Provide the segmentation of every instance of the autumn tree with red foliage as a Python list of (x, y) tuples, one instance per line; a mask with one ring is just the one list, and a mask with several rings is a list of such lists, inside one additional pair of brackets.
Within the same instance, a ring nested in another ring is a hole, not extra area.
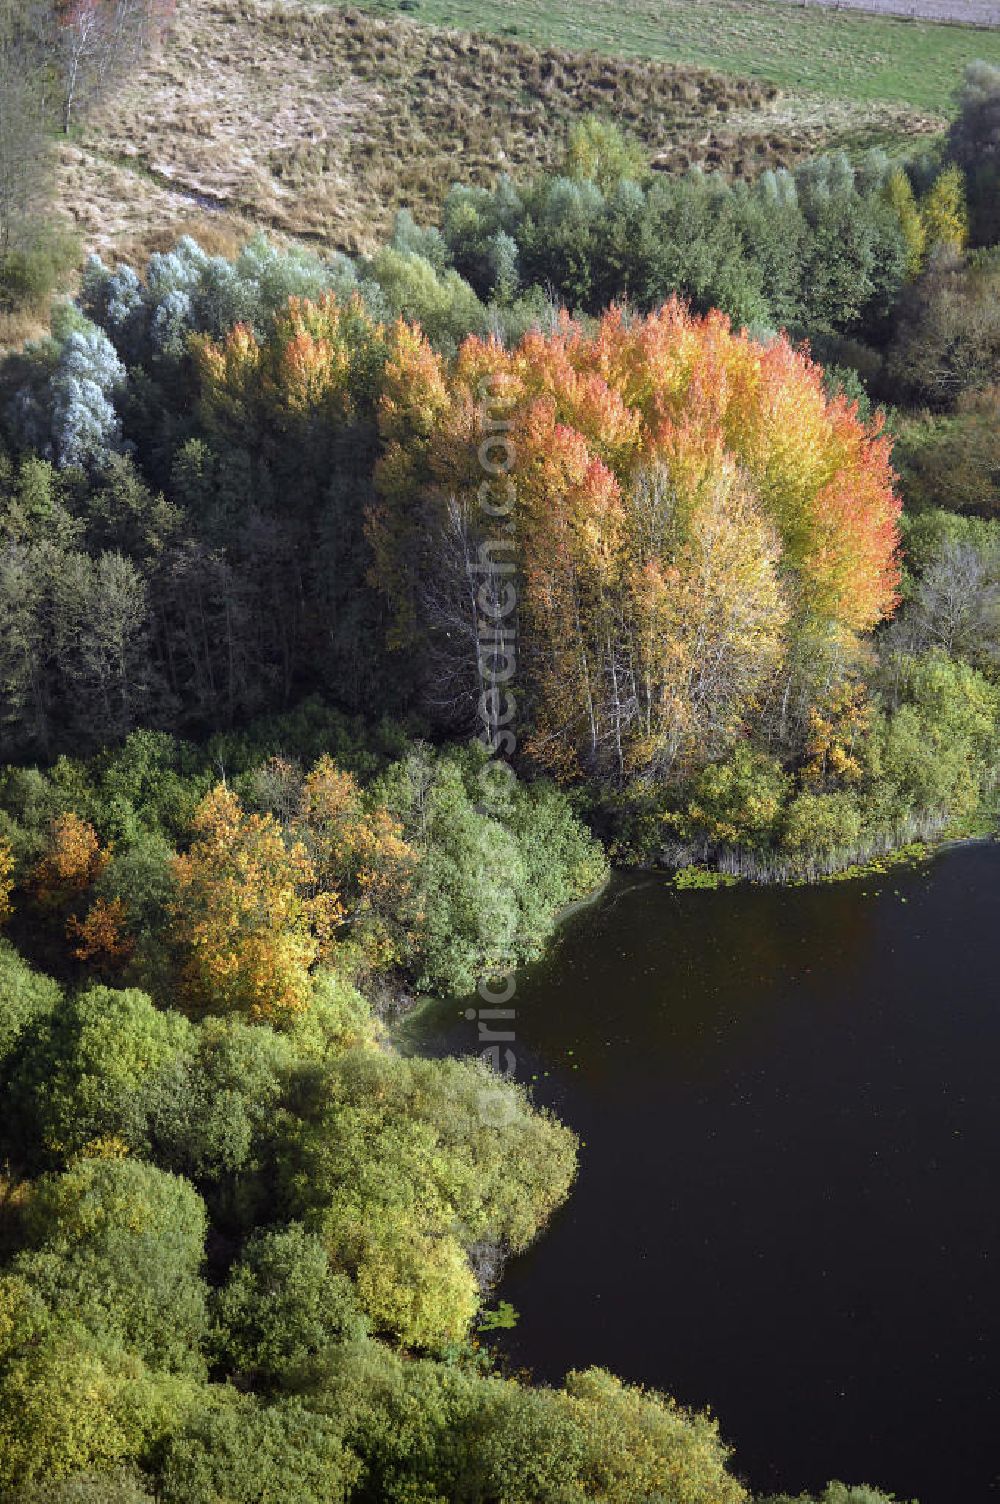
[[(532, 756), (558, 774), (671, 778), (717, 755), (764, 712), (787, 721), (790, 699), (827, 695), (857, 654), (859, 639), (894, 610), (899, 582), (898, 514), (888, 440), (845, 399), (826, 396), (819, 367), (782, 337), (765, 345), (734, 331), (721, 313), (696, 319), (675, 300), (643, 320), (612, 309), (589, 334), (565, 318), (554, 334), (529, 333), (513, 351), (492, 340), (468, 339), (453, 362), (443, 360), (416, 329), (396, 329), (381, 401), (380, 503), (368, 520), (377, 578), (389, 601), (393, 644), (427, 654), (438, 683), (448, 683), (451, 723), (471, 722), (482, 687), (482, 648), (471, 630), (485, 544), (508, 538), (517, 569), (519, 686)], [(479, 447), (488, 432), (483, 392), (503, 407), (511, 470), (484, 490)], [(483, 506), (483, 497), (509, 500), (502, 523)]]

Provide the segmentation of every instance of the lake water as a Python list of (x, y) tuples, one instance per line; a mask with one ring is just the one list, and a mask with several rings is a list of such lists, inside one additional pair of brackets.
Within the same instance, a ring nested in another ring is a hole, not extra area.
[[(542, 1381), (558, 1381), (568, 1368), (597, 1364), (719, 1414), (739, 1472), (758, 1490), (819, 1488), (829, 1477), (872, 1482), (923, 1504), (979, 1504), (1000, 1496), (1000, 1356), (996, 1347), (1000, 1309), (1000, 845), (949, 848), (926, 866), (811, 888), (676, 893), (658, 877), (617, 876), (602, 900), (568, 920), (544, 961), (518, 974), (517, 1070), (584, 1140), (579, 1180), (570, 1200), (531, 1252), (509, 1264), (499, 1294), (521, 1313), (503, 1348)], [(423, 1047), (463, 1054), (476, 1048), (474, 1027), (452, 1001), (420, 1017)]]

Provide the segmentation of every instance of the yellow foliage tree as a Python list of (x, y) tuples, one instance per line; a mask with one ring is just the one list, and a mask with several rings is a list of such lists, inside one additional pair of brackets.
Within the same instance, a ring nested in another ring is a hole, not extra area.
[(570, 131), (563, 171), (570, 178), (595, 182), (605, 191), (611, 190), (623, 178), (641, 181), (649, 176), (648, 156), (641, 143), (627, 136), (614, 124), (591, 115), (575, 124)]
[(10, 917), (13, 909), (12, 897), (14, 888), (14, 859), (12, 850), (7, 842), (0, 841), (0, 924), (5, 924)]
[(954, 163), (939, 173), (920, 205), (928, 253), (939, 248), (958, 254), (964, 250), (968, 240), (968, 215), (963, 174)]
[(871, 726), (873, 709), (865, 683), (853, 680), (835, 684), (824, 700), (810, 710), (805, 763), (802, 770), (803, 783), (811, 790), (822, 789), (830, 785), (859, 783), (864, 773), (859, 754), (860, 747)]
[(315, 866), (319, 889), (336, 892), (344, 911), (344, 921), (358, 941), (365, 964), (383, 968), (396, 962), (406, 936), (418, 856), (403, 838), (402, 825), (381, 806), (370, 804), (352, 775), (337, 768), (329, 757), (323, 756), (304, 781), (298, 832)]
[(173, 919), (173, 937), (183, 956), (183, 985), (189, 1006), (197, 1010), (241, 1013), (258, 1020), (279, 1021), (304, 1009), (310, 996), (310, 973), (344, 914), (337, 894), (318, 888), (315, 867), (300, 840), (286, 841), (279, 823), (270, 815), (247, 814), (232, 791), (220, 784), (203, 799), (194, 816), (191, 847), (172, 864), (177, 887)]
[(892, 174), (886, 186), (885, 195), (898, 220), (906, 248), (906, 272), (909, 279), (915, 278), (923, 268), (927, 243), (927, 228), (918, 205), (907, 173), (901, 168), (897, 168)]

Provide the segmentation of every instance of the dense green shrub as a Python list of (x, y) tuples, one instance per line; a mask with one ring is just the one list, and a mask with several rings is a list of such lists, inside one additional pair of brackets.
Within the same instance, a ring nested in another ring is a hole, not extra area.
[(815, 793), (803, 791), (790, 802), (785, 812), (781, 838), (782, 847), (794, 861), (800, 857), (828, 860), (842, 853), (847, 857), (861, 849), (864, 830), (863, 815), (856, 796), (849, 792)]
[(318, 1366), (336, 1342), (360, 1340), (366, 1329), (350, 1279), (332, 1269), (322, 1240), (295, 1222), (279, 1230), (258, 1232), (250, 1239), (215, 1303), (216, 1329), (212, 1344), (227, 1371), (241, 1374), (257, 1383), (295, 1390), (315, 1381)]
[(84, 1160), (62, 1174), (46, 1176), (36, 1182), (22, 1215), (23, 1247), (11, 1263), (12, 1276), (25, 1280), (53, 1314), (69, 1313), (97, 1338), (110, 1337), (141, 1356), (152, 1367), (198, 1375), (203, 1367), (199, 1346), (207, 1330), (207, 1289), (200, 1276), (207, 1225), (204, 1205), (190, 1184), (151, 1165), (129, 1160)]
[(776, 1495), (760, 1500), (758, 1504), (901, 1504), (895, 1498), (865, 1484), (850, 1486), (833, 1480), (818, 1496), (806, 1495), (793, 1496), (787, 1495)]
[(69, 997), (42, 1019), (23, 1040), (16, 1067), (14, 1092), (23, 1120), (20, 1125), (26, 1143), (47, 1156), (49, 1162), (65, 1163), (92, 1144), (114, 1139), (138, 1155), (150, 1153), (150, 1122), (161, 1104), (168, 1106), (177, 1089), (177, 1064), (192, 1051), (192, 1027), (181, 1015), (160, 1012), (142, 992), (95, 987), (80, 995)]
[(706, 841), (713, 846), (737, 846), (759, 849), (770, 844), (780, 822), (782, 808), (788, 789), (788, 780), (777, 760), (756, 751), (746, 744), (740, 744), (726, 760), (708, 765), (695, 782), (690, 801), (684, 813), (682, 830), (689, 838)]
[(0, 1072), (22, 1033), (31, 1026), (38, 1023), (56, 1009), (60, 999), (60, 988), (54, 980), (34, 972), (6, 941), (0, 941)]
[(468, 1253), (477, 1245), (525, 1248), (567, 1192), (574, 1173), (574, 1139), (551, 1119), (532, 1113), (523, 1094), (473, 1062), (398, 1059), (366, 1050), (349, 1052), (330, 1070), (319, 1115), (291, 1129), (280, 1174), (285, 1206), (319, 1233), (333, 1266), (347, 1271), (357, 1282), (359, 1301), (376, 1330), (394, 1332), (406, 1345), (436, 1349), (457, 1339), (467, 1327), (479, 1301)]
[(996, 760), (1000, 730), (1000, 690), (974, 669), (948, 657), (938, 649), (917, 658), (890, 659), (885, 668), (887, 710), (877, 719), (868, 748), (869, 804), (878, 819), (889, 822), (937, 812), (952, 818), (970, 817), (980, 808), (985, 786)]
[[(71, 1306), (51, 1313), (37, 1291), (19, 1274), (0, 1275), (0, 1495), (6, 1499), (32, 1498), (31, 1489), (84, 1472), (113, 1473), (123, 1464), (135, 1464), (175, 1428), (179, 1427), (201, 1395), (201, 1384), (186, 1376), (155, 1373), (104, 1330), (97, 1336), (74, 1318)], [(108, 1504), (133, 1504), (134, 1498), (111, 1491)], [(109, 1305), (106, 1326), (115, 1326), (117, 1314)], [(101, 1317), (95, 1303), (91, 1314)]]
[(964, 393), (983, 391), (1000, 383), (1000, 253), (982, 251), (966, 261), (945, 258), (932, 264), (923, 277), (909, 288), (902, 299), (888, 356), (888, 373), (897, 390), (913, 402), (924, 402), (939, 410), (953, 406)]
[(606, 861), (598, 844), (586, 834), (564, 796), (545, 783), (514, 784), (477, 749), (438, 752), (422, 745), (385, 773), (378, 786), (390, 809), (401, 821), (405, 835), (426, 855), (419, 876), (422, 921), (417, 935), (416, 982), (419, 987), (441, 992), (468, 993), (491, 968), (502, 972), (538, 954), (561, 907), (590, 893), (606, 875)]
[(305, 1504), (346, 1504), (359, 1471), (357, 1462), (343, 1446), (339, 1429), (327, 1418), (290, 1399), (265, 1406), (223, 1391), (210, 1406), (170, 1438), (163, 1457), (157, 1492), (162, 1504), (214, 1504), (223, 1499), (229, 1504), (281, 1504), (290, 1498)]
[(60, 1479), (41, 1480), (19, 1491), (14, 1497), (15, 1504), (153, 1504), (152, 1495), (147, 1492), (140, 1476), (131, 1470), (117, 1469), (112, 1472), (98, 1472), (89, 1469)]
[(725, 1469), (727, 1454), (714, 1420), (687, 1413), (660, 1395), (623, 1385), (601, 1369), (569, 1374), (562, 1390), (526, 1389), (508, 1380), (475, 1378), (459, 1369), (422, 1362), (404, 1364), (371, 1347), (343, 1350), (327, 1381), (324, 1402), (347, 1420), (347, 1440), (364, 1467), (357, 1496), (360, 1504), (403, 1504), (415, 1498), (465, 1498), (486, 1503), (585, 1504), (586, 1499), (626, 1504), (649, 1497), (670, 1504), (740, 1504), (746, 1494)]
[(894, 450), (894, 462), (900, 474), (907, 508), (915, 513), (933, 507), (990, 517), (1000, 515), (1000, 389), (992, 386), (980, 391), (973, 390), (958, 396), (953, 414), (922, 414), (902, 420)]
[(63, 227), (54, 224), (28, 228), (21, 244), (13, 246), (0, 255), (0, 311), (8, 313), (41, 310), (51, 296), (63, 283), (67, 275), (80, 260), (80, 245), (76, 236)]

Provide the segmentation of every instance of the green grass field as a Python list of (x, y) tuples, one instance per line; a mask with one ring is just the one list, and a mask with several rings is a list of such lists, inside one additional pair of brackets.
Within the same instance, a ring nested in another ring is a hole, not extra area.
[[(510, 35), (534, 43), (691, 62), (738, 75), (768, 78), (790, 92), (813, 92), (858, 102), (897, 101), (935, 113), (947, 113), (966, 62), (980, 58), (1000, 65), (1000, 31), (800, 6), (773, 0), (617, 0), (613, 6), (602, 0), (411, 0), (401, 8), (414, 19), (428, 24)], [(359, 0), (361, 8), (387, 15), (401, 10), (396, 0)]]

